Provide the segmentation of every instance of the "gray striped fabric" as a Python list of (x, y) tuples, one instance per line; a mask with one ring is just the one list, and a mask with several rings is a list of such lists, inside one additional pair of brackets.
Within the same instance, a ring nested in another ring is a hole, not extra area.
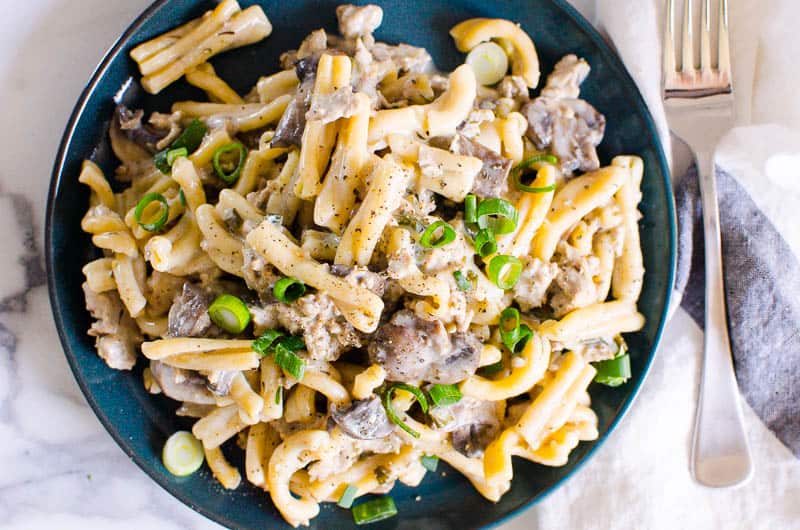
[[(717, 173), (726, 293), (730, 333), (737, 377), (742, 394), (752, 408), (785, 445), (800, 459), (800, 263), (781, 235), (733, 176), (717, 168)], [(676, 201), (679, 230), (679, 252), (676, 290), (683, 295), (681, 305), (702, 328), (704, 315), (704, 263), (701, 205), (696, 171), (693, 167), (676, 185)]]

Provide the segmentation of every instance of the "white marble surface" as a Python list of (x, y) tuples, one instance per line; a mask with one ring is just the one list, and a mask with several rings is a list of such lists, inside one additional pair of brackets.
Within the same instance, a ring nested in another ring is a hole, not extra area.
[[(0, 190), (0, 398), (0, 528), (39, 529), (213, 528), (217, 526), (187, 508), (149, 480), (114, 443), (88, 407), (70, 373), (52, 324), (42, 268), (43, 218), (52, 160), (69, 112), (90, 73), (107, 48), (150, 0), (25, 0), (0, 20)], [(800, 528), (800, 463), (770, 434), (748, 408), (745, 413), (757, 470), (753, 481), (738, 490), (707, 490), (692, 483), (688, 471), (688, 452), (699, 367), (701, 332), (680, 309), (667, 331), (653, 371), (628, 418), (587, 466), (552, 496), (502, 528), (506, 530), (542, 528), (605, 529)], [(638, 33), (625, 30), (626, 22), (614, 8), (621, 0), (577, 0), (578, 8), (617, 40), (626, 61), (651, 104), (657, 104), (658, 69), (649, 68), (657, 53), (659, 29), (657, 0), (628, 0), (639, 26)], [(787, 46), (798, 47), (786, 24), (759, 24), (764, 12), (796, 20), (800, 14), (795, 0), (765, 2), (731, 0), (734, 26), (748, 31), (748, 37), (734, 47), (735, 59), (769, 70), (779, 68)], [(756, 81), (742, 73), (744, 93), (754, 95), (740, 109), (747, 123), (771, 123), (796, 135), (800, 121), (797, 102), (778, 115), (765, 98), (785, 97), (787, 88), (770, 82), (768, 74)], [(798, 156), (797, 142), (785, 156)], [(742, 138), (758, 133), (751, 128), (741, 133)], [(729, 141), (731, 151), (737, 146), (735, 137)]]

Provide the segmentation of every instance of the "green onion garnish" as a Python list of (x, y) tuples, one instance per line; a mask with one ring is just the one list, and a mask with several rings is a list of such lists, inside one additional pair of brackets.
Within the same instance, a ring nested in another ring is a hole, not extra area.
[(279, 406), (282, 402), (283, 398), (283, 387), (279, 386), (275, 393), (275, 404)]
[[(233, 142), (220, 147), (214, 152), (212, 160), (213, 167), (218, 177), (228, 184), (233, 184), (238, 180), (245, 162), (247, 153), (245, 148), (241, 143)], [(222, 165), (229, 165), (221, 160), (222, 156), (233, 151), (237, 151), (237, 163), (231, 172), (227, 173)]]
[(393, 395), (396, 390), (404, 390), (413, 394), (419, 403), (423, 412), (427, 414), (428, 408), (428, 403), (424, 394), (419, 388), (403, 383), (396, 383), (389, 387), (383, 395), (383, 404), (388, 416), (390, 420), (414, 438), (419, 438), (420, 434), (404, 423), (392, 406), (392, 399)]
[(276, 282), (273, 288), (273, 294), (280, 302), (290, 303), (294, 302), (305, 294), (306, 290), (304, 283), (294, 278), (285, 277)]
[(473, 243), (477, 254), (482, 257), (486, 257), (494, 254), (497, 250), (497, 243), (493, 232), (491, 228), (486, 228), (478, 231), (478, 232), (475, 236)]
[(273, 345), (277, 339), (284, 336), (284, 333), (273, 329), (265, 331), (261, 336), (252, 343), (251, 349), (263, 357), (268, 355), (271, 351)]
[(521, 353), (528, 341), (532, 337), (533, 333), (530, 327), (523, 323), (520, 327), (520, 333), (519, 338), (516, 343), (515, 342), (511, 348), (512, 353), (517, 354)]
[(196, 118), (195, 117), (170, 146), (173, 149), (186, 148), (189, 153), (194, 152), (199, 146), (203, 138), (207, 131), (207, 127), (203, 122)]
[(420, 459), (421, 463), (425, 469), (431, 472), (435, 472), (438, 466), (439, 460), (438, 456), (423, 455)]
[(157, 169), (164, 174), (170, 174), (172, 165), (178, 156), (186, 156), (197, 149), (202, 141), (207, 129), (204, 123), (197, 119), (193, 119), (190, 123), (168, 148), (158, 152), (154, 157), (154, 163)]
[(303, 338), (299, 336), (287, 336), (287, 337), (280, 339), (277, 344), (279, 344), (291, 352), (302, 350), (306, 348), (306, 346)]
[(181, 206), (185, 207), (187, 204), (187, 203), (184, 191), (181, 189), (180, 189), (178, 197), (179, 197), (179, 201), (181, 205)]
[(597, 370), (594, 381), (601, 384), (612, 387), (616, 387), (626, 382), (631, 376), (630, 358), (627, 352), (612, 359), (593, 363), (592, 364)]
[(517, 308), (509, 307), (502, 311), (499, 322), (499, 330), (502, 342), (507, 348), (513, 352), (516, 344), (520, 339), (521, 327), (520, 314)]
[(339, 499), (337, 505), (342, 508), (350, 509), (356, 496), (358, 492), (358, 488), (352, 484), (348, 484)]
[(477, 208), (477, 212), (478, 224), (480, 228), (491, 228), (494, 234), (504, 234), (513, 232), (517, 225), (518, 219), (518, 213), (515, 207), (509, 202), (503, 199), (496, 198), (492, 198), (480, 202)]
[[(165, 197), (159, 193), (154, 192), (147, 194), (140, 200), (135, 209), (134, 213), (134, 217), (137, 223), (146, 231), (153, 232), (160, 230), (167, 222), (169, 214), (169, 205)], [(154, 201), (160, 202), (160, 213), (158, 217), (151, 222), (142, 222), (142, 216), (146, 208)]]
[(458, 387), (452, 384), (433, 384), (428, 393), (435, 406), (445, 406), (454, 404), (460, 401), (462, 397), (462, 395)]
[(275, 364), (297, 380), (301, 381), (303, 377), (305, 368), (305, 361), (286, 347), (284, 346), (282, 342), (278, 342), (274, 349), (274, 353), (273, 357)]
[[(427, 227), (421, 236), (419, 242), (424, 248), (441, 248), (455, 240), (456, 236), (455, 230), (448, 224), (444, 221), (440, 220), (433, 223)], [(441, 236), (435, 239), (433, 238), (441, 228)]]
[(202, 443), (198, 440), (189, 431), (177, 431), (168, 438), (162, 450), (162, 461), (169, 472), (176, 476), (186, 476), (191, 474), (198, 470), (204, 461), (204, 453)]
[(180, 157), (188, 157), (188, 150), (184, 147), (179, 148), (171, 149), (166, 152), (166, 161), (170, 168), (174, 165), (175, 160)]
[(518, 281), (522, 270), (522, 264), (520, 260), (514, 256), (499, 254), (494, 256), (488, 265), (487, 270), (489, 278), (495, 284), (502, 289), (507, 290), (513, 288)]
[(501, 360), (493, 364), (484, 366), (479, 369), (482, 375), (491, 375), (495, 374), (499, 372), (503, 369), (503, 361)]
[(522, 177), (525, 170), (536, 164), (544, 162), (555, 165), (558, 164), (558, 158), (552, 155), (535, 155), (523, 161), (511, 170), (511, 176), (515, 186), (518, 190), (535, 193), (543, 193), (553, 191), (556, 189), (555, 183), (549, 186), (543, 187), (532, 187), (522, 183)]
[(466, 275), (461, 271), (454, 271), (453, 274), (457, 287), (461, 291), (466, 292), (471, 290), (473, 286), (467, 275)]
[(472, 224), (477, 222), (477, 197), (473, 194), (469, 194), (464, 198), (465, 220), (465, 224)]
[(381, 521), (394, 516), (398, 514), (394, 499), (390, 496), (383, 496), (371, 500), (353, 507), (351, 511), (353, 516), (354, 521), (357, 525), (361, 525)]
[(171, 165), (168, 163), (167, 158), (168, 148), (158, 152), (154, 156), (154, 164), (157, 169), (162, 173), (168, 175), (171, 173)]
[(247, 307), (243, 301), (237, 297), (228, 294), (224, 294), (216, 298), (212, 304), (208, 307), (208, 314), (213, 322), (227, 332), (235, 334), (241, 333), (247, 326), (250, 323), (251, 315)]

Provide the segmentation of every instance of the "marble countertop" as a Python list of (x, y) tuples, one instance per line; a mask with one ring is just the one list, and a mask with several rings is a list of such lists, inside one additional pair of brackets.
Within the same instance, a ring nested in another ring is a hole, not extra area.
[[(74, 381), (60, 347), (50, 313), (42, 255), (44, 211), (52, 161), (70, 111), (91, 72), (111, 43), (151, 0), (25, 0), (0, 19), (0, 135), (0, 238), (3, 250), (0, 256), (0, 458), (0, 528), (39, 529), (220, 528), (167, 494), (124, 455), (92, 413)], [(701, 332), (680, 309), (668, 328), (658, 358), (636, 406), (594, 459), (559, 491), (501, 529), (568, 528), (800, 528), (800, 465), (747, 408), (745, 414), (755, 458), (756, 476), (750, 484), (737, 490), (712, 491), (693, 484), (688, 472), (688, 456), (701, 346)], [(593, 21), (600, 17), (604, 1), (583, 0), (574, 2)], [(654, 427), (653, 417), (663, 419), (669, 425)]]

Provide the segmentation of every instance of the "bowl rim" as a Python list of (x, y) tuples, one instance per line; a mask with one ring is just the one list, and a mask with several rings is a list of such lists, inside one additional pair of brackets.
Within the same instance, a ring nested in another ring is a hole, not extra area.
[[(109, 47), (94, 70), (76, 102), (61, 137), (50, 180), (45, 217), (45, 260), (49, 300), (60, 343), (74, 377), (84, 397), (99, 421), (126, 455), (148, 476), (171, 495), (196, 512), (216, 523), (231, 528), (235, 524), (222, 513), (212, 511), (195, 502), (179, 487), (165, 479), (135, 451), (98, 404), (77, 364), (67, 335), (54, 279), (53, 224), (57, 191), (64, 171), (68, 145), (75, 132), (76, 125), (84, 111), (89, 97), (103, 79), (112, 60), (151, 17), (165, 5), (174, 0), (155, 0), (141, 13)], [(642, 116), (647, 129), (655, 140), (654, 145), (667, 196), (668, 238), (669, 265), (664, 303), (654, 337), (652, 349), (644, 361), (641, 378), (631, 389), (605, 433), (599, 437), (570, 471), (553, 483), (545, 490), (485, 526), (486, 529), (495, 528), (518, 516), (546, 498), (579, 472), (612, 435), (635, 401), (652, 368), (669, 316), (669, 311), (675, 279), (677, 258), (677, 225), (674, 194), (672, 189), (669, 167), (655, 123), (639, 89), (619, 55), (588, 21), (566, 0), (543, 0), (553, 4), (569, 17), (590, 40), (609, 60), (628, 85), (634, 88), (631, 100), (638, 114)]]

